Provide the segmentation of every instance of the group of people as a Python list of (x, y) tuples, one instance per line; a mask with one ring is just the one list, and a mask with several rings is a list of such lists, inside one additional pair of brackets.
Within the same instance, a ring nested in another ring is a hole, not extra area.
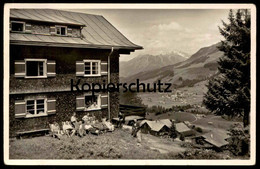
[[(65, 136), (71, 137), (75, 135), (82, 137), (90, 133), (93, 134), (98, 135), (101, 133), (108, 131), (114, 131), (115, 129), (114, 125), (112, 124), (105, 118), (102, 119), (102, 122), (99, 122), (95, 117), (95, 116), (88, 114), (83, 117), (82, 120), (78, 120), (75, 112), (71, 117), (70, 121), (68, 121), (62, 122), (62, 130), (57, 122), (55, 122), (52, 124), (50, 124), (50, 128), (51, 134), (52, 137), (60, 139), (62, 135), (67, 135)], [(132, 126), (132, 130), (131, 134), (132, 136), (137, 138), (138, 144), (141, 142), (141, 137), (140, 122), (136, 120), (134, 120), (134, 124)], [(117, 127), (121, 128), (125, 120), (125, 118), (122, 114), (119, 114), (119, 124), (117, 124)]]
[(106, 118), (102, 119), (102, 122), (100, 122), (94, 117), (96, 116), (92, 116), (89, 114), (86, 115), (82, 118), (83, 119), (78, 121), (77, 116), (76, 118), (76, 113), (72, 113), (74, 114), (72, 115), (70, 121), (68, 121), (62, 122), (62, 130), (60, 127), (58, 123), (56, 122), (55, 122), (52, 124), (50, 124), (50, 129), (52, 137), (54, 137), (60, 139), (61, 135), (66, 135), (69, 137), (76, 135), (80, 137), (82, 137), (89, 133), (91, 133), (97, 135), (103, 132), (110, 131), (114, 131), (114, 125), (111, 124)]

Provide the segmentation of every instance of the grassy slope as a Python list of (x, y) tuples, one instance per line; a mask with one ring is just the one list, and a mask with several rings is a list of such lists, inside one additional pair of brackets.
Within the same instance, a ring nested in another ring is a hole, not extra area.
[(82, 138), (76, 137), (68, 138), (64, 135), (60, 140), (52, 138), (48, 136), (37, 137), (28, 139), (16, 140), (12, 140), (10, 143), (10, 159), (159, 159), (172, 158), (166, 154), (162, 154), (157, 150), (153, 150), (148, 147), (149, 144), (144, 143), (143, 141), (141, 146), (137, 146), (137, 139), (132, 137), (129, 131), (120, 130), (116, 130), (111, 133), (106, 133), (99, 136), (92, 135), (88, 135)]

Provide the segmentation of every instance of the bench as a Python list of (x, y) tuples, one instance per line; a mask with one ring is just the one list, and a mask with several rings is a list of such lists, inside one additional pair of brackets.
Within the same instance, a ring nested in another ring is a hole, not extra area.
[(34, 130), (26, 131), (16, 132), (16, 137), (20, 139), (22, 139), (22, 136), (37, 136), (42, 135), (40, 136), (45, 135), (49, 133), (49, 129), (37, 129), (39, 130)]

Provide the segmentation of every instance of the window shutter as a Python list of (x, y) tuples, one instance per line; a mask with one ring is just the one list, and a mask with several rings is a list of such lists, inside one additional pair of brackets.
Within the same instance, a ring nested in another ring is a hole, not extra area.
[(85, 67), (84, 66), (84, 62), (82, 61), (76, 61), (76, 76), (84, 76)]
[(9, 31), (13, 30), (12, 29), (12, 23), (10, 21), (9, 26)]
[(15, 77), (25, 77), (26, 73), (25, 72), (25, 61), (23, 60), (18, 60), (20, 61), (16, 60), (15, 63)]
[(72, 28), (67, 28), (67, 34), (68, 36), (72, 36)]
[(108, 106), (108, 95), (106, 94), (107, 95), (102, 94), (101, 97), (101, 108), (107, 108)]
[(85, 100), (84, 96), (77, 96), (76, 99), (76, 109), (77, 111), (81, 111), (85, 109), (85, 102), (84, 104)]
[(15, 118), (24, 118), (26, 115), (26, 102), (23, 100), (18, 100), (16, 101), (15, 102)]
[(57, 113), (56, 112), (56, 100), (54, 99), (48, 99), (47, 102), (47, 113), (48, 115), (53, 114)]
[(31, 24), (26, 23), (25, 26), (25, 32), (27, 33), (31, 33)]
[(56, 62), (52, 60), (48, 60), (47, 63), (47, 77), (55, 77), (56, 73)]
[(101, 64), (101, 75), (107, 75), (108, 73), (108, 63), (104, 61), (102, 61)]
[(55, 35), (56, 33), (56, 27), (54, 26), (50, 26), (50, 33), (51, 35)]

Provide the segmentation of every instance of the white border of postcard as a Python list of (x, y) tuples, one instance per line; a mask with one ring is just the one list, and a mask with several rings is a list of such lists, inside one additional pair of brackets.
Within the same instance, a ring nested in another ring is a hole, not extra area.
[[(4, 154), (4, 163), (7, 165), (254, 165), (256, 161), (256, 91), (256, 22), (256, 6), (253, 4), (90, 4), (67, 4), (33, 3), (29, 4), (13, 3), (6, 3), (4, 7), (4, 55), (3, 59), (4, 67), (4, 114), (4, 142), (3, 146)], [(251, 117), (250, 140), (251, 138), (250, 156), (250, 160), (233, 160), (235, 159), (227, 160), (120, 160), (51, 160), (13, 160), (9, 159), (9, 89), (9, 21), (10, 9), (14, 8), (31, 8), (35, 9), (39, 8), (62, 9), (235, 9), (244, 8), (251, 9)]]

